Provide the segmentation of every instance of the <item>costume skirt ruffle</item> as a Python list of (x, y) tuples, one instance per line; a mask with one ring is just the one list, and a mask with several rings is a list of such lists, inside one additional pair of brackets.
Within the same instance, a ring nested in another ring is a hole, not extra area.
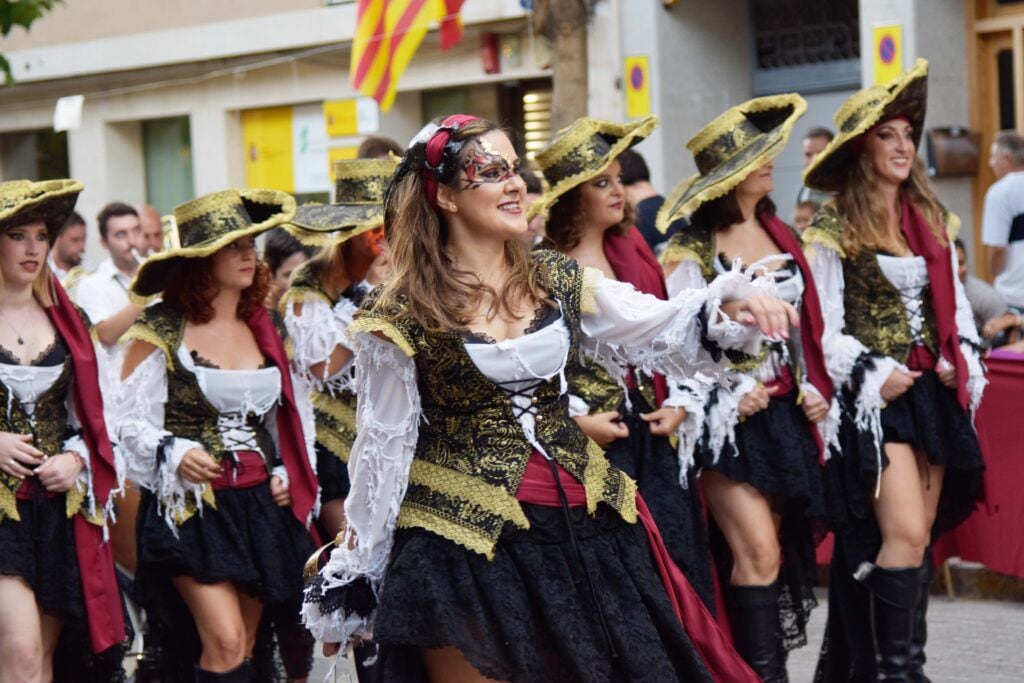
[[(933, 539), (960, 524), (974, 509), (981, 494), (984, 464), (977, 436), (968, 413), (957, 402), (955, 391), (942, 385), (933, 371), (925, 370), (908, 391), (881, 411), (883, 443), (909, 443), (915, 450), (923, 451), (931, 464), (946, 466), (933, 535)], [(842, 457), (831, 457), (827, 464), (825, 478), (830, 522), (837, 532), (846, 536), (842, 545), (848, 555), (848, 564), (854, 569), (863, 561), (873, 561), (881, 544), (881, 535), (875, 520), (871, 503), (877, 483), (879, 468), (888, 466), (888, 459), (871, 432), (858, 430), (851, 417), (855, 397), (847, 391), (843, 393)]]
[[(806, 626), (811, 610), (818, 604), (813, 592), (816, 579), (815, 545), (825, 535), (822, 471), (819, 462), (818, 447), (810, 424), (796, 400), (797, 394), (793, 392), (773, 398), (766, 409), (748, 417), (735, 427), (735, 444), (727, 443), (716, 459), (706, 434), (702, 439), (697, 454), (698, 467), (718, 472), (733, 481), (748, 484), (767, 497), (781, 517), (780, 540), (783, 564), (780, 570), (781, 589), (779, 601), (779, 635), (786, 650), (806, 645)], [(723, 583), (728, 582), (733, 561), (720, 531), (713, 526), (711, 535), (716, 564)]]
[(654, 518), (671, 558), (682, 571), (710, 612), (715, 612), (711, 557), (704, 511), (696, 481), (696, 472), (687, 472), (687, 487), (680, 484), (680, 467), (677, 452), (666, 437), (652, 436), (649, 425), (641, 420), (639, 415), (653, 410), (638, 390), (630, 390), (632, 409), (627, 409), (624, 403), (619, 409), (623, 423), (629, 428), (629, 438), (615, 440), (605, 453), (612, 464), (635, 480), (638, 488)]
[[(711, 679), (701, 658), (673, 610), (652, 560), (642, 524), (629, 524), (602, 504), (593, 518), (582, 508), (570, 509), (573, 529), (583, 554), (584, 567), (571, 542), (563, 509), (523, 504), (531, 529), (505, 531), (491, 561), (429, 531), (400, 529), (382, 591), (374, 629), (374, 641), (380, 649), (377, 662), (370, 670), (375, 681), (427, 681), (418, 650), (454, 646), (485, 676), (504, 681), (706, 681)], [(602, 629), (599, 613), (604, 615), (614, 656)], [(596, 589), (591, 593), (585, 574), (588, 568)]]
[(295, 518), (289, 508), (280, 507), (272, 500), (268, 481), (253, 487), (216, 490), (216, 509), (206, 508), (177, 528), (177, 538), (166, 522), (152, 493), (144, 490), (140, 504), (137, 530), (139, 571), (136, 584), (145, 591), (151, 581), (184, 575), (206, 584), (231, 582), (245, 592), (258, 598), (265, 604), (295, 602), (302, 593), (302, 567), (315, 548), (309, 534)]
[(65, 495), (48, 497), (40, 491), (38, 496), (16, 502), (20, 521), (7, 519), (0, 523), (0, 575), (20, 577), (30, 586), (42, 611), (63, 621), (60, 641), (54, 657), (54, 681), (91, 683), (124, 681), (123, 664), (124, 645), (117, 645), (95, 655), (91, 650), (80, 573), (74, 539), (74, 520), (67, 517)]
[(316, 442), (317, 476), (320, 486), (320, 504), (347, 497), (350, 490), (350, 483), (347, 466), (343, 461), (319, 442)]

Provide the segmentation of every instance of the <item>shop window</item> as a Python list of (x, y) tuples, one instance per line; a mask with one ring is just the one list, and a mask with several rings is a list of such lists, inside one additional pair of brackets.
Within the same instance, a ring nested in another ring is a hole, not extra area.
[(817, 0), (750, 0), (753, 46), (753, 85), (756, 96), (788, 91), (815, 92), (845, 89), (860, 86), (860, 46), (858, 1), (854, 0), (835, 0), (828, 2)]
[(998, 73), (998, 95), (1000, 130), (1013, 130), (1016, 126), (1016, 117), (1014, 97), (1014, 66), (1012, 49), (999, 50), (997, 57)]
[(0, 176), (4, 180), (24, 179), (35, 180), (70, 178), (68, 152), (67, 133), (42, 129), (38, 130), (12, 132), (0, 134)]
[(193, 198), (194, 190), (189, 116), (147, 120), (142, 122), (147, 201), (163, 214), (169, 214), (174, 207)]

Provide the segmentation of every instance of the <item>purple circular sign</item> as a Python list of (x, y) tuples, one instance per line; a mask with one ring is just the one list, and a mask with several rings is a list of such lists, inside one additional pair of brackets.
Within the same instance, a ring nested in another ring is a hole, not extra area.
[(884, 64), (891, 64), (896, 54), (896, 47), (894, 38), (890, 35), (885, 35), (879, 43), (879, 56)]
[(630, 83), (633, 88), (637, 90), (641, 89), (643, 86), (645, 81), (643, 68), (639, 65), (633, 65), (633, 66), (630, 72)]

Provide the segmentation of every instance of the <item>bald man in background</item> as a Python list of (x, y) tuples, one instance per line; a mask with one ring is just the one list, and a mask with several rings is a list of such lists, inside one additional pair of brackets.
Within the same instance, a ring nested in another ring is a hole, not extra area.
[(163, 246), (163, 230), (160, 212), (151, 205), (143, 203), (136, 206), (142, 230), (142, 244), (146, 251), (139, 255), (144, 257), (162, 250)]

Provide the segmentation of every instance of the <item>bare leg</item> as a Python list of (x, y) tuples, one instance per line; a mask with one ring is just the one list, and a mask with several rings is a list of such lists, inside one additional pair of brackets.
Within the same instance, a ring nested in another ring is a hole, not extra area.
[(51, 681), (53, 677), (53, 659), (58, 643), (62, 627), (62, 620), (47, 614), (40, 613), (41, 637), (43, 652), (42, 664), (43, 668), (41, 681)]
[(47, 681), (43, 677), (45, 671), (51, 667), (43, 664), (44, 648), (42, 633), (41, 616), (32, 590), (22, 578), (10, 576), (0, 576), (0, 625), (0, 683), (33, 683)]
[(422, 658), (430, 680), (435, 683), (483, 683), (495, 681), (484, 676), (468, 662), (462, 652), (451, 646), (442, 648), (421, 650)]
[(731, 581), (735, 585), (768, 585), (774, 582), (778, 576), (781, 558), (778, 536), (779, 519), (772, 511), (769, 501), (759, 491), (748, 484), (736, 482), (715, 471), (705, 471), (701, 476), (700, 481), (711, 513), (726, 539), (734, 558)]
[(181, 595), (194, 619), (202, 644), (202, 654), (199, 661), (200, 668), (212, 672), (226, 672), (240, 666), (245, 658), (247, 642), (246, 623), (243, 615), (239, 593), (231, 583), (202, 584), (189, 577), (179, 576), (171, 579)]
[(334, 538), (342, 528), (344, 521), (344, 499), (334, 499), (323, 504), (318, 518), (325, 531), (330, 538)]
[[(922, 486), (923, 475), (919, 470), (917, 457), (908, 444), (896, 443), (887, 443), (884, 448), (890, 463), (881, 474), (880, 494), (873, 502), (875, 514), (883, 537), (882, 546), (876, 559), (876, 564), (881, 567), (891, 568), (916, 567), (920, 565), (929, 540), (929, 526), (924, 493)], [(938, 480), (941, 486), (941, 474), (937, 474)]]
[(239, 602), (246, 635), (246, 657), (251, 658), (252, 656), (263, 610), (263, 604), (257, 599), (243, 593), (239, 593)]

